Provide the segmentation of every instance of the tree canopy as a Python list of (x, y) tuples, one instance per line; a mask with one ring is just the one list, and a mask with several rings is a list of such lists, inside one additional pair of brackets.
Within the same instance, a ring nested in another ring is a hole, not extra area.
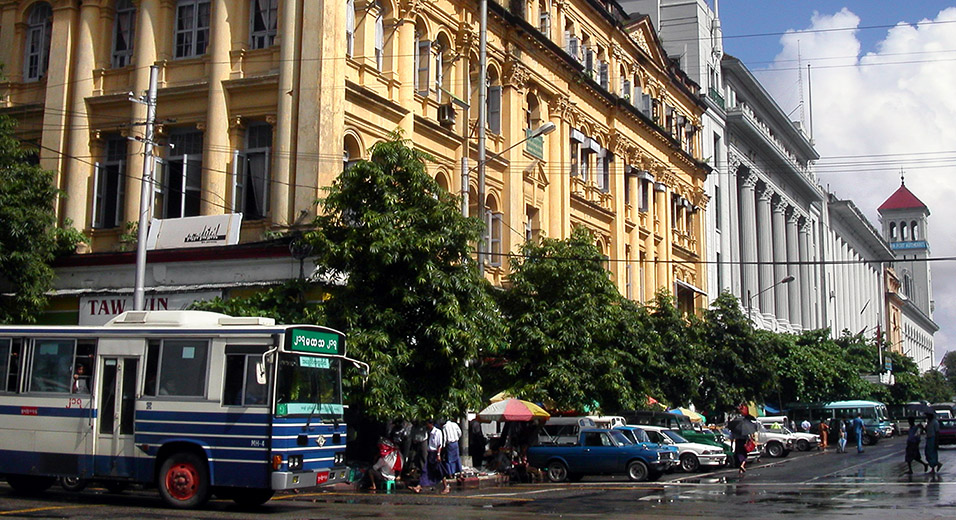
[(59, 254), (72, 252), (83, 237), (66, 222), (63, 228), (58, 228), (55, 207), (57, 196), (62, 194), (56, 189), (54, 173), (29, 163), (29, 153), (14, 135), (15, 121), (7, 116), (0, 116), (0, 323), (31, 323), (46, 306), (46, 294), (52, 287), (54, 273), (51, 264)]

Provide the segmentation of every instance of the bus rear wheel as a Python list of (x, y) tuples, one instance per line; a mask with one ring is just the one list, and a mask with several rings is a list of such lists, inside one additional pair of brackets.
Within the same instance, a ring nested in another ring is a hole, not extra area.
[(29, 495), (38, 494), (50, 488), (57, 480), (53, 477), (47, 477), (28, 475), (7, 475), (7, 482), (15, 492)]
[(158, 477), (158, 485), (160, 493), (165, 502), (175, 508), (185, 509), (198, 507), (208, 500), (210, 493), (210, 486), (207, 466), (200, 456), (189, 452), (179, 452), (171, 455), (163, 461)]

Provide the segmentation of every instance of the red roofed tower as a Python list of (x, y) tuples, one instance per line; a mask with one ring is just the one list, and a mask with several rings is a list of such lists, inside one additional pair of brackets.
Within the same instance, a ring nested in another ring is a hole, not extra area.
[(930, 213), (928, 207), (913, 194), (905, 185), (905, 181), (901, 179), (901, 185), (878, 209), (881, 220), (884, 239), (889, 243), (898, 261), (895, 266), (901, 281), (903, 293), (927, 316), (932, 317), (932, 283), (929, 264), (925, 260), (931, 254), (927, 239), (928, 231), (927, 218)]

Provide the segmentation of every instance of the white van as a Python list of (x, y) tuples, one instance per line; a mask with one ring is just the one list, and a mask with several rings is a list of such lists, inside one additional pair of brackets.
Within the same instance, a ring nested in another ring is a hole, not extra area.
[(623, 417), (617, 416), (580, 416), (576, 417), (551, 417), (538, 432), (538, 444), (574, 444), (578, 442), (581, 428), (599, 428), (610, 429), (616, 426), (623, 426), (625, 422)]

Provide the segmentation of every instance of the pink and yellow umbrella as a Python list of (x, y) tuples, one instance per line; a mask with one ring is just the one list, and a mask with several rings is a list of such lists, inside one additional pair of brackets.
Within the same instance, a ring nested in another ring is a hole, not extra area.
[(540, 407), (533, 403), (518, 399), (511, 398), (493, 403), (481, 411), (477, 415), (479, 420), (487, 422), (492, 421), (511, 421), (528, 422), (537, 420), (542, 422), (550, 418), (550, 414)]

